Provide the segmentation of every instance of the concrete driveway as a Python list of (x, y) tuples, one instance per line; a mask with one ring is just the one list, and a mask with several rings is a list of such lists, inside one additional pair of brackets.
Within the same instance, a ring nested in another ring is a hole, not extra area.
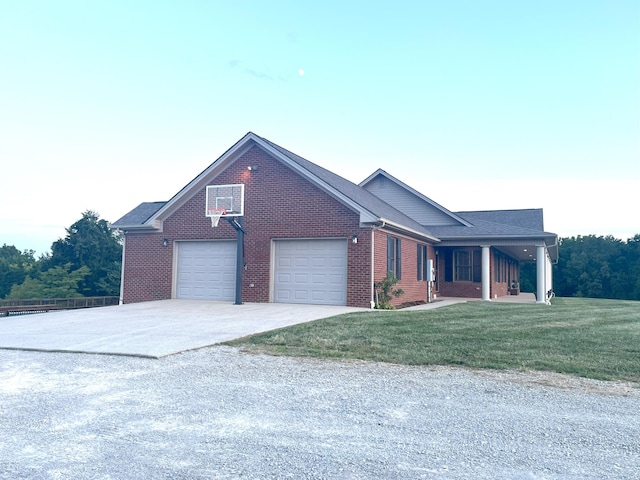
[(0, 318), (0, 349), (7, 349), (125, 355), (155, 358), (204, 347), (253, 334), (350, 312), (367, 311), (362, 308), (319, 305), (301, 305), (268, 303), (235, 305), (224, 302), (217, 302), (176, 299), (133, 304), (7, 317)]

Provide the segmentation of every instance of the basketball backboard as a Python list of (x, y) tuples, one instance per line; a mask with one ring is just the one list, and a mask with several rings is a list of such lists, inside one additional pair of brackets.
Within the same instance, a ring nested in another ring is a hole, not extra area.
[(206, 211), (205, 215), (208, 217), (220, 216), (235, 217), (244, 215), (244, 184), (231, 184), (227, 185), (210, 185), (206, 187)]

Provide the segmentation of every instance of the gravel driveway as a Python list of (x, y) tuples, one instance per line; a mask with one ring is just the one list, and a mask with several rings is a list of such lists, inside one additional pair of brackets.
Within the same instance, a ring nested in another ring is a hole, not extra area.
[(557, 375), (469, 371), (464, 369), (411, 367), (375, 363), (322, 361), (246, 354), (227, 347), (214, 347), (155, 360), (142, 358), (0, 350), (0, 479), (212, 479), (219, 478), (372, 479), (376, 478), (499, 479), (637, 479), (640, 475), (640, 390), (630, 385), (573, 379)]

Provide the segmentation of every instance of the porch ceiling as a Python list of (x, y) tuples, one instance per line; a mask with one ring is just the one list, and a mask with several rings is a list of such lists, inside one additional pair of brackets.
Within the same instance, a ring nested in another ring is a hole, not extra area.
[(533, 243), (529, 245), (505, 246), (495, 246), (495, 248), (508, 255), (522, 262), (532, 262), (536, 260), (536, 254), (537, 248)]

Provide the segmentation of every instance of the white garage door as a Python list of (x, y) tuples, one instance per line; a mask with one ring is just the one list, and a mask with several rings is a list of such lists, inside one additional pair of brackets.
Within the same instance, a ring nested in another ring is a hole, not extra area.
[(178, 242), (177, 282), (176, 297), (183, 299), (192, 299), (230, 301), (235, 300), (236, 257), (236, 241), (208, 241), (206, 242)]
[(324, 304), (333, 305), (346, 305), (347, 275), (347, 239), (308, 239), (306, 240), (279, 240), (275, 242), (274, 302), (285, 303)]

